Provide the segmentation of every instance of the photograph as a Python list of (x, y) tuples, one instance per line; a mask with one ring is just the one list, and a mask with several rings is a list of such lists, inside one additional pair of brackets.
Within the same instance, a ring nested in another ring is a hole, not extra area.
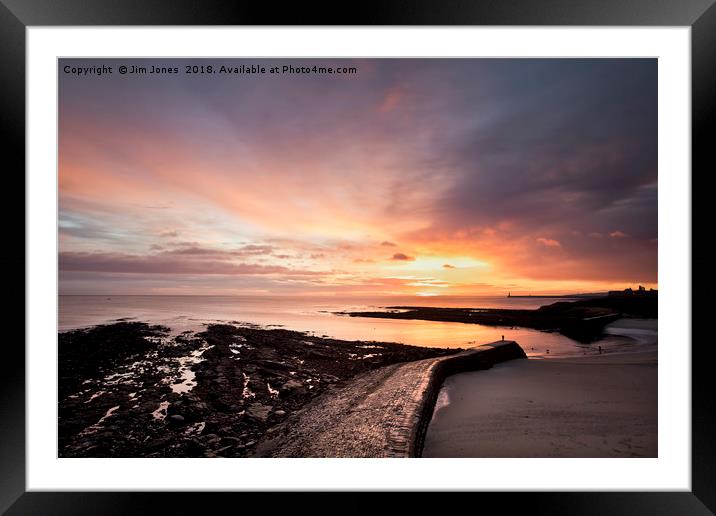
[(598, 58), (99, 58), (59, 57), (57, 61), (57, 279), (57, 347), (47, 348), (57, 359), (57, 458), (658, 458), (658, 171), (659, 59), (652, 57)]

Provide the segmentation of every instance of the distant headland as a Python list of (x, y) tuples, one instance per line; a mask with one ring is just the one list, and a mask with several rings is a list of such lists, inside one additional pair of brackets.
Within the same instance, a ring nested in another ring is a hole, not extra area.
[(513, 295), (509, 291), (506, 297), (509, 298), (550, 298), (573, 299), (593, 298), (604, 297), (622, 297), (646, 295), (656, 295), (658, 291), (654, 289), (647, 290), (644, 286), (639, 285), (637, 289), (627, 288), (623, 290), (615, 290), (604, 292), (578, 293), (572, 294), (551, 295), (535, 294), (529, 294)]
[(571, 301), (560, 301), (545, 305), (537, 309), (511, 309), (476, 307), (462, 308), (447, 308), (416, 306), (389, 306), (387, 311), (368, 311), (340, 312), (339, 315), (347, 315), (353, 317), (365, 317), (455, 322), (493, 326), (523, 327), (547, 331), (557, 331), (568, 337), (581, 342), (589, 342), (602, 338), (604, 326), (620, 318), (658, 318), (658, 290), (647, 290), (641, 286), (635, 290), (628, 288), (621, 291), (611, 291), (607, 293), (573, 300), (575, 296), (567, 296)]

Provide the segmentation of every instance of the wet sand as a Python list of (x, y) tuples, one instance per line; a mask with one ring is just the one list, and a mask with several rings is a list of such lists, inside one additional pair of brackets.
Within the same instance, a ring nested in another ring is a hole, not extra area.
[(658, 452), (657, 439), (657, 351), (543, 360), (535, 359), (515, 360), (498, 365), (490, 370), (464, 373), (448, 378), (443, 386), (426, 436), (423, 457), (656, 457)]

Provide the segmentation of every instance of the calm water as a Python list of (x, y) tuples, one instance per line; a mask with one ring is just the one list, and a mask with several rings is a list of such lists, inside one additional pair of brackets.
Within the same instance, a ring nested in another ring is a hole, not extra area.
[[(460, 323), (362, 318), (335, 315), (330, 312), (371, 309), (394, 305), (488, 308), (534, 308), (560, 300), (551, 298), (461, 297), (438, 297), (426, 298), (402, 297), (375, 299), (341, 298), (185, 296), (59, 296), (59, 330), (64, 331), (105, 323), (122, 318), (166, 325), (177, 333), (187, 330), (201, 330), (207, 322), (234, 321), (308, 332), (318, 335), (347, 340), (368, 340), (394, 342), (431, 347), (466, 347), (498, 340), (504, 335), (505, 339), (516, 340), (530, 356), (557, 355), (591, 353), (596, 344), (584, 346), (561, 335), (520, 328), (493, 327)], [(624, 334), (618, 324), (602, 345), (606, 347), (627, 345), (645, 330), (631, 330), (630, 340), (619, 336)]]

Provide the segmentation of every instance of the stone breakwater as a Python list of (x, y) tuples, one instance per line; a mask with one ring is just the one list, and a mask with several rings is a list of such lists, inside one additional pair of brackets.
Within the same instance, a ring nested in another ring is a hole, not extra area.
[(282, 423), (272, 428), (256, 446), (255, 455), (269, 457), (421, 457), (423, 441), (441, 385), (446, 376), (461, 372), (488, 368), (497, 363), (527, 356), (515, 341), (499, 341), (467, 350), (447, 357), (425, 359), (407, 363), (390, 365), (356, 376), (348, 385), (331, 389), (311, 402)]

